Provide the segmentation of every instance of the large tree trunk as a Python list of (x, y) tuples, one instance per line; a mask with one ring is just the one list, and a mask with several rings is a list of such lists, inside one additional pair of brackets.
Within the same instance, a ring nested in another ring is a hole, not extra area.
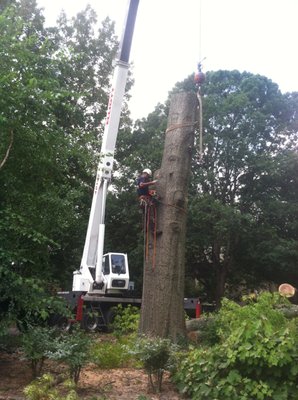
[(194, 141), (194, 129), (197, 106), (197, 99), (194, 93), (178, 93), (172, 97), (165, 139), (165, 145), (161, 168), (157, 175), (157, 192), (160, 197), (156, 205), (157, 217), (157, 228), (158, 234), (154, 242), (154, 232), (149, 232), (150, 245), (148, 259), (144, 261), (143, 295), (140, 328), (140, 333), (161, 337), (169, 337), (175, 340), (180, 336), (185, 336), (184, 294), (185, 248), (187, 200), (188, 185)]

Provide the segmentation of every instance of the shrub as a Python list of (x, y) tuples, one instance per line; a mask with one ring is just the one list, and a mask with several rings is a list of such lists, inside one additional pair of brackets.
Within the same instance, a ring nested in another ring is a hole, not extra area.
[(221, 400), (270, 400), (293, 400), (298, 398), (298, 387), (297, 383), (298, 369), (298, 353), (297, 320), (288, 320), (275, 307), (282, 300), (274, 295), (265, 292), (257, 299), (242, 307), (226, 299), (219, 314), (219, 325), (218, 334), (220, 342), (210, 347), (198, 349), (192, 348), (178, 367), (174, 377), (180, 389), (194, 400), (216, 399)]
[(136, 343), (133, 353), (141, 362), (148, 376), (148, 380), (150, 389), (154, 392), (158, 391), (160, 392), (162, 388), (162, 383), (164, 371), (168, 368), (170, 358), (171, 354), (171, 344), (170, 340), (166, 339), (158, 338), (148, 338), (144, 337), (139, 339)]
[(138, 329), (140, 317), (140, 311), (137, 307), (129, 305), (127, 307), (123, 307), (121, 304), (114, 308), (115, 316), (112, 324), (112, 328), (115, 335), (119, 337), (120, 336), (129, 334), (136, 333)]
[(93, 345), (92, 350), (92, 360), (95, 364), (101, 368), (106, 369), (119, 368), (125, 365), (131, 357), (128, 352), (125, 345), (124, 347), (119, 341), (112, 341), (114, 342), (106, 341), (102, 341), (104, 342), (99, 342)]
[(80, 374), (82, 368), (90, 359), (90, 350), (92, 342), (91, 338), (84, 332), (79, 329), (78, 327), (74, 327), (73, 333), (69, 334), (65, 334), (56, 339), (54, 345), (54, 350), (47, 352), (47, 356), (51, 359), (64, 362), (68, 365), (71, 379), (77, 384), (79, 380)]
[(43, 367), (44, 361), (46, 358), (47, 353), (53, 349), (53, 339), (55, 334), (54, 330), (46, 327), (32, 327), (24, 333), (22, 337), (22, 348), (25, 358), (31, 362), (31, 367), (33, 376), (36, 377), (40, 375)]

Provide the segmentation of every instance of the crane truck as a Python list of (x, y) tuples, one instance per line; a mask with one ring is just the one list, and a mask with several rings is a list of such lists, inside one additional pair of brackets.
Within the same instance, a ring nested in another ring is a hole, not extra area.
[[(114, 155), (123, 99), (124, 97), (129, 65), (129, 58), (135, 22), (138, 8), (139, 0), (129, 0), (127, 13), (118, 53), (118, 59), (115, 66), (112, 85), (110, 93), (101, 148), (100, 160), (98, 165), (90, 214), (80, 268), (73, 273), (73, 281), (72, 292), (60, 292), (59, 295), (65, 298), (70, 306), (75, 312), (75, 321), (80, 321), (85, 330), (93, 330), (106, 327), (110, 324), (114, 314), (114, 306), (120, 304), (124, 306), (129, 304), (139, 306), (141, 305), (141, 299), (128, 296), (131, 287), (127, 254), (111, 252), (104, 254), (105, 223), (105, 211), (108, 188), (111, 180), (114, 161)], [(185, 299), (185, 308), (192, 309), (197, 309), (197, 302), (193, 299)]]

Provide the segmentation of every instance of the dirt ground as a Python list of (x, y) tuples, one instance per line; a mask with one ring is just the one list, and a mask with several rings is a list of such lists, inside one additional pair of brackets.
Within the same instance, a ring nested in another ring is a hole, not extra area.
[[(170, 382), (169, 377), (165, 375), (163, 386), (163, 391), (159, 394), (154, 394), (148, 393), (147, 380), (147, 375), (141, 369), (124, 368), (120, 369), (102, 370), (95, 366), (89, 365), (82, 370), (80, 380), (78, 386), (78, 394), (80, 399), (89, 400), (176, 400), (184, 399), (175, 389), (174, 385)], [(24, 387), (30, 383), (32, 379), (30, 364), (22, 358), (20, 352), (12, 353), (0, 352), (0, 400), (24, 400), (25, 398), (23, 391)], [(56, 376), (66, 371), (64, 367), (60, 364), (56, 364), (52, 362), (47, 362), (44, 367), (43, 373), (50, 373)]]

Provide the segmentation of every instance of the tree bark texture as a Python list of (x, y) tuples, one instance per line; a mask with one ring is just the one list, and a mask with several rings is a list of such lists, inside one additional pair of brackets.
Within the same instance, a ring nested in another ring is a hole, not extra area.
[(158, 181), (156, 185), (157, 193), (159, 197), (156, 203), (156, 223), (157, 235), (154, 241), (154, 229), (148, 229), (149, 244), (148, 249), (148, 257), (144, 261), (143, 295), (140, 328), (140, 332), (144, 334), (176, 340), (181, 336), (185, 336), (184, 294), (185, 250), (188, 184), (191, 167), (191, 160), (194, 144), (194, 136), (197, 108), (197, 99), (194, 93), (183, 93), (173, 95), (171, 102), (166, 133), (163, 157), (161, 167), (155, 177)]

